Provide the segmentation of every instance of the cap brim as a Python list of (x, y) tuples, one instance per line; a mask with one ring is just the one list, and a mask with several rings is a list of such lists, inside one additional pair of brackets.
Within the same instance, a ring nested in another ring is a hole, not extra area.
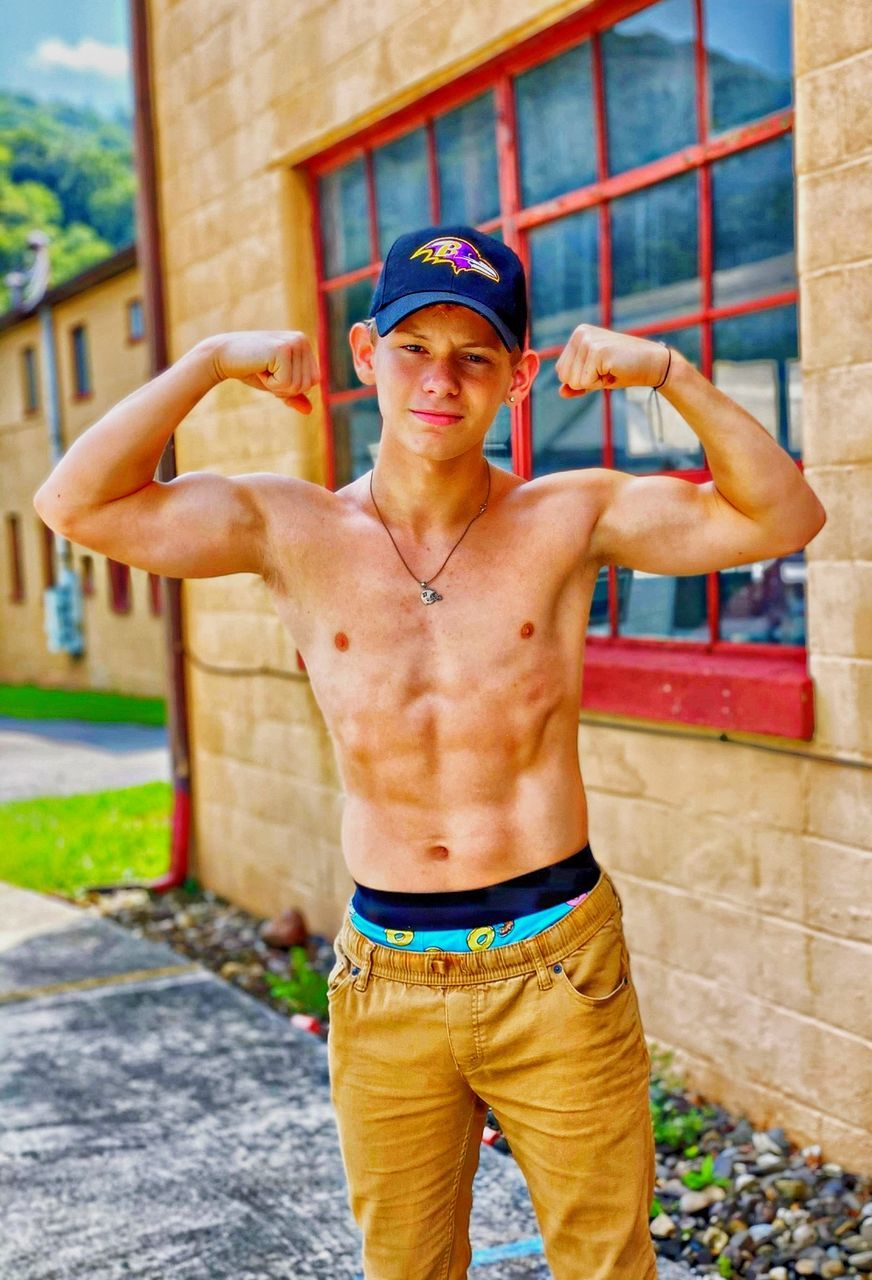
[(380, 336), (384, 336), (411, 313), (438, 302), (446, 302), (466, 307), (481, 315), (491, 323), (507, 350), (511, 351), (517, 346), (521, 345), (516, 337), (492, 308), (474, 298), (449, 291), (428, 291), (408, 294), (386, 305), (375, 316), (377, 330)]

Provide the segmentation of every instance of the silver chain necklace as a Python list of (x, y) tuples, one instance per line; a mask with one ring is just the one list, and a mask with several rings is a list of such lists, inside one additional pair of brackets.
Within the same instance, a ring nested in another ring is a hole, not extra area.
[(430, 605), (442, 600), (443, 596), (430, 585), (442, 571), (450, 558), (468, 532), (471, 526), (487, 509), (491, 486), (491, 470), (489, 462), (485, 457), (488, 478), (486, 498), (469, 522), (460, 537), (451, 549), (437, 572), (428, 580), (419, 580), (404, 558), (380, 511), (373, 492), (373, 471), (370, 472), (369, 489), (373, 505), (384, 528), (390, 538), (399, 557), (405, 567), (420, 587), (420, 597), (423, 604)]

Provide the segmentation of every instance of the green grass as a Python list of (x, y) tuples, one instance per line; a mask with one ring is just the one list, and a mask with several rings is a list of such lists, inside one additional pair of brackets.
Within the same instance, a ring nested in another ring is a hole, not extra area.
[(31, 719), (72, 718), (90, 721), (131, 723), (162, 725), (166, 724), (166, 699), (143, 697), (103, 691), (50, 689), (32, 685), (18, 685), (0, 684), (0, 716), (6, 716)]
[(172, 789), (168, 782), (154, 781), (143, 785), (65, 797), (40, 798), (8, 802), (0, 806), (0, 880), (41, 892), (53, 892), (75, 897), (88, 886), (149, 880), (168, 870)]

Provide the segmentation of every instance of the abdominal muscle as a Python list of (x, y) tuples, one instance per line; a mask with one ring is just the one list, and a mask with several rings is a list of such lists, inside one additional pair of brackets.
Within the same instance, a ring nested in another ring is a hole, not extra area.
[(480, 717), (459, 714), (453, 728), (466, 725), (466, 734), (453, 741), (447, 727), (404, 741), (384, 730), (369, 738), (366, 760), (358, 752), (344, 752), (340, 734), (336, 748), (347, 794), (342, 823), (342, 844), (345, 861), (354, 880), (371, 888), (413, 892), (455, 891), (491, 885), (567, 857), (587, 842), (587, 804), (578, 764), (576, 704), (549, 717), (547, 725), (527, 726), (529, 732), (517, 738), (518, 724), (494, 714), (484, 726)]

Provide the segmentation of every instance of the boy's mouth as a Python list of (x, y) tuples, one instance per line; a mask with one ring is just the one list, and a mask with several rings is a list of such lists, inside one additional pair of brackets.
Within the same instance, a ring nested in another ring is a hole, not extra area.
[(412, 409), (411, 412), (424, 421), (432, 425), (449, 425), (460, 420), (462, 415), (425, 411), (421, 411)]

